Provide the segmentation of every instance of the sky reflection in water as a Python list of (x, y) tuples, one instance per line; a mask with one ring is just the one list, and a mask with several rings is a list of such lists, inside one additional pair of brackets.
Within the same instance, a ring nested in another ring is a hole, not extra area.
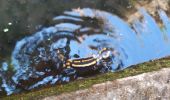
[[(0, 70), (0, 77), (2, 77), (2, 88), (4, 88), (8, 95), (18, 90), (17, 84), (21, 84), (18, 82), (21, 80), (27, 80), (31, 78), (38, 78), (39, 80), (29, 86), (24, 86), (29, 90), (34, 88), (40, 86), (47, 84), (54, 84), (60, 81), (66, 82), (70, 81), (70, 77), (61, 75), (62, 65), (68, 58), (74, 59), (77, 54), (80, 58), (92, 56), (92, 54), (96, 54), (103, 48), (111, 48), (115, 50), (118, 54), (114, 56), (111, 71), (115, 71), (119, 65), (121, 70), (132, 65), (155, 59), (161, 58), (170, 55), (170, 28), (169, 19), (164, 11), (160, 10), (158, 12), (164, 26), (161, 31), (155, 20), (143, 9), (140, 9), (140, 11), (143, 16), (142, 22), (140, 19), (134, 21), (131, 26), (118, 17), (107, 12), (88, 8), (82, 9), (75, 9), (72, 11), (68, 11), (64, 12), (64, 15), (58, 16), (54, 18), (54, 21), (65, 20), (69, 22), (60, 23), (50, 27), (44, 28), (40, 31), (36, 33), (31, 36), (26, 37), (18, 41), (12, 53), (11, 59), (11, 63), (14, 67), (15, 73), (11, 78), (7, 77), (5, 72), (7, 71), (9, 66), (6, 62), (2, 63), (2, 67)], [(50, 60), (53, 64), (51, 65), (43, 62), (49, 62)], [(60, 54), (64, 55), (65, 58), (61, 59)], [(55, 51), (58, 50), (59, 54)], [(54, 68), (51, 68), (52, 65)]]

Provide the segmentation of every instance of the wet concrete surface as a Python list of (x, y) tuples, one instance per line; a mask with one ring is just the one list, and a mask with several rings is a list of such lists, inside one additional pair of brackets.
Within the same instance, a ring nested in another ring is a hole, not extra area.
[(60, 95), (56, 96), (52, 96), (44, 98), (43, 100), (86, 100), (169, 100), (170, 98), (170, 68), (166, 68), (158, 71), (146, 73), (139, 75), (134, 76), (116, 80), (94, 85), (91, 87), (87, 89), (69, 93), (64, 93)]

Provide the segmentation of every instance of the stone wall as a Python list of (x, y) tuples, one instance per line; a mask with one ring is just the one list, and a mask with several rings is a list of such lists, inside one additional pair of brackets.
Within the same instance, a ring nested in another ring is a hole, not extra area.
[(139, 75), (125, 78), (112, 81), (110, 81), (100, 84), (93, 85), (91, 88), (74, 92), (69, 93), (65, 93), (58, 96), (55, 96), (44, 98), (44, 100), (169, 100), (170, 98), (170, 68), (166, 68), (158, 71), (146, 73)]

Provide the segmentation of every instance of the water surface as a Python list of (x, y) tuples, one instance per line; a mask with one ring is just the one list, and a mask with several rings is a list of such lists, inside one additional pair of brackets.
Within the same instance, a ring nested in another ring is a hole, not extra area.
[(41, 28), (38, 28), (37, 32), (32, 32), (32, 34), (24, 36), (17, 40), (13, 49), (10, 54), (10, 58), (2, 60), (0, 72), (2, 83), (0, 90), (2, 91), (6, 91), (8, 95), (19, 92), (24, 90), (28, 90), (49, 84), (55, 84), (67, 82), (76, 79), (80, 77), (75, 74), (71, 76), (62, 74), (63, 69), (63, 65), (68, 59), (83, 58), (89, 57), (93, 55), (97, 55), (102, 48), (109, 48), (115, 51), (114, 56), (112, 56), (111, 63), (106, 63), (101, 70), (98, 71), (101, 73), (111, 71), (113, 72), (118, 70), (122, 70), (130, 66), (151, 60), (162, 58), (170, 55), (170, 46), (169, 19), (164, 11), (160, 9), (158, 12), (160, 19), (163, 23), (163, 27), (161, 29), (155, 21), (153, 17), (149, 15), (145, 9), (141, 7), (140, 11), (143, 17), (142, 19), (138, 19), (134, 21), (131, 25), (127, 24), (124, 20), (117, 16), (109, 12), (101, 10), (89, 8), (79, 8), (79, 7), (72, 10), (67, 10), (63, 11), (63, 14), (55, 16), (51, 19), (54, 24), (45, 26), (36, 26)]

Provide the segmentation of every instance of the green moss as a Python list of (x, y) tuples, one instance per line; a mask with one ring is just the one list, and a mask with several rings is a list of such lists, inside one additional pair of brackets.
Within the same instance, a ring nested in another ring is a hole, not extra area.
[(136, 4), (137, 0), (129, 0), (129, 3), (133, 6)]
[(1, 99), (8, 100), (16, 100), (20, 99), (25, 100), (39, 99), (47, 96), (56, 95), (60, 95), (58, 94), (69, 92), (78, 90), (88, 88), (95, 84), (113, 80), (125, 77), (132, 76), (143, 73), (148, 72), (159, 70), (159, 69), (164, 68), (170, 67), (170, 57), (167, 58), (165, 58), (158, 60), (152, 61), (141, 64), (135, 65), (128, 68), (124, 70), (112, 73), (112, 72), (107, 73), (98, 75), (93, 77), (88, 78), (80, 80), (77, 80), (64, 85), (58, 85), (50, 87), (44, 88), (38, 90), (34, 90), (27, 93), (23, 93), (15, 95), (8, 96)]

